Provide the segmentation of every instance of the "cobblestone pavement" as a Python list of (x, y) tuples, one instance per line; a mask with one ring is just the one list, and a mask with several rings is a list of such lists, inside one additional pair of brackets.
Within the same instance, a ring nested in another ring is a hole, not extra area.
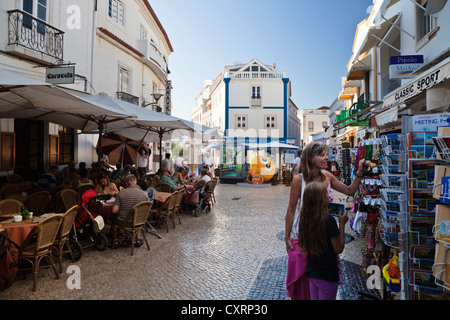
[[(24, 280), (20, 275), (10, 288), (0, 293), (0, 300), (15, 299), (46, 299), (93, 300), (97, 299), (116, 300), (152, 299), (157, 300), (283, 300), (288, 299), (285, 292), (285, 280), (287, 260), (284, 242), (284, 219), (288, 202), (290, 188), (282, 184), (263, 188), (254, 188), (229, 184), (218, 184), (215, 191), (217, 202), (210, 213), (195, 217), (189, 213), (183, 213), (181, 226), (177, 221), (175, 230), (170, 226), (168, 234), (164, 225), (156, 230), (162, 235), (162, 239), (146, 233), (151, 248), (149, 252), (145, 246), (135, 249), (134, 256), (130, 256), (130, 248), (120, 248), (113, 250), (97, 251), (91, 248), (85, 250), (81, 260), (73, 264), (68, 258), (64, 262), (65, 270), (61, 275), (61, 279), (57, 280), (51, 269), (43, 269), (39, 272), (37, 292), (32, 293), (32, 277), (28, 274)], [(348, 243), (341, 257), (347, 277), (346, 286), (340, 288), (339, 299), (358, 299), (355, 292), (365, 285), (359, 279), (358, 265), (360, 261), (359, 242), (356, 238)], [(69, 265), (78, 265), (81, 275), (80, 289), (69, 289), (67, 283), (72, 273), (66, 272)]]

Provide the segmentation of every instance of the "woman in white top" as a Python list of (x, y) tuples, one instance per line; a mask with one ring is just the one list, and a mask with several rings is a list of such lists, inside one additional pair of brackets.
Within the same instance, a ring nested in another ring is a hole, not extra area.
[(288, 255), (288, 265), (286, 286), (288, 296), (293, 300), (309, 300), (309, 281), (305, 275), (306, 269), (306, 260), (307, 256), (303, 255), (298, 245), (298, 231), (299, 211), (304, 187), (310, 182), (314, 181), (323, 183), (327, 185), (330, 203), (333, 198), (331, 188), (339, 192), (353, 197), (359, 186), (363, 175), (363, 170), (364, 159), (361, 159), (358, 165), (358, 170), (352, 184), (348, 186), (339, 181), (335, 176), (326, 170), (328, 167), (328, 156), (326, 153), (327, 146), (317, 143), (310, 143), (304, 149), (301, 157), (299, 174), (294, 177), (291, 186), (289, 203), (286, 215), (285, 228), (285, 236), (286, 248)]

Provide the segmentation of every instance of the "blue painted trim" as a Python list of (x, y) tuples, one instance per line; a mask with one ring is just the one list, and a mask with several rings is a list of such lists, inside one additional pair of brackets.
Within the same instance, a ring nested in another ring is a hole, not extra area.
[(263, 109), (282, 109), (286, 108), (283, 106), (281, 107), (263, 107)]
[(287, 86), (289, 82), (289, 78), (283, 78), (282, 81), (283, 81), (284, 101), (284, 124), (284, 132), (283, 137), (286, 138), (287, 136), (287, 132), (288, 114), (288, 90)]
[(226, 136), (228, 135), (229, 123), (229, 83), (231, 79), (232, 78), (224, 78), (223, 80), (225, 84), (225, 122), (224, 135)]
[(230, 106), (227, 108), (232, 109), (251, 109), (247, 106)]

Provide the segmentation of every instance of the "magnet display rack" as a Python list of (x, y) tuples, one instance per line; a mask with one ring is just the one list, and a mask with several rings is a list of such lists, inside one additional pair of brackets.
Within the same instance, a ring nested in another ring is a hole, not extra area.
[(400, 284), (400, 298), (405, 300), (406, 296), (408, 279), (407, 274), (407, 241), (405, 236), (408, 232), (408, 215), (407, 172), (408, 146), (406, 134), (387, 134), (380, 137), (382, 149), (381, 147), (382, 152), (380, 156), (381, 170), (380, 178), (384, 187), (381, 190), (381, 212), (380, 219), (381, 225), (380, 236), (384, 244), (398, 252), (398, 265), (401, 277)]
[(434, 234), (436, 205), (440, 202), (433, 198), (433, 190), (435, 166), (443, 163), (436, 158), (436, 149), (432, 139), (437, 133), (433, 131), (419, 131), (403, 130), (406, 134), (408, 139), (407, 170), (407, 183), (405, 188), (407, 197), (407, 212), (404, 227), (399, 235), (401, 251), (399, 255), (399, 263), (402, 274), (402, 298), (410, 300), (427, 300), (450, 299), (450, 292), (443, 287), (438, 285), (433, 273), (435, 253), (435, 238)]

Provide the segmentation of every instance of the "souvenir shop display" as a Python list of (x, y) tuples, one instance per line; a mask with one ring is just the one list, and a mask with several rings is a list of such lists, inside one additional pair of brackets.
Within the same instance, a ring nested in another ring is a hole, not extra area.
[[(443, 271), (450, 266), (450, 260), (447, 262), (445, 244), (436, 243), (436, 229), (437, 222), (441, 217), (441, 213), (446, 211), (447, 205), (440, 204), (440, 197), (435, 196), (436, 179), (445, 181), (446, 169), (445, 163), (439, 159), (435, 141), (438, 134), (437, 131), (411, 131), (408, 136), (409, 146), (408, 178), (409, 196), (409, 252), (411, 257), (409, 265), (410, 275), (410, 299), (418, 300), (441, 299), (450, 300), (450, 286)], [(442, 192), (442, 183), (440, 187)]]
[(348, 148), (345, 148), (341, 150), (342, 167), (341, 165), (341, 180), (344, 184), (349, 185), (351, 184), (351, 157), (350, 152), (352, 151)]
[(357, 172), (360, 159), (365, 159), (364, 164), (363, 178), (356, 196), (355, 197), (354, 210), (356, 213), (351, 225), (354, 231), (360, 234), (362, 258), (362, 273), (367, 276), (367, 268), (372, 265), (378, 265), (382, 268), (382, 262), (385, 258), (385, 247), (380, 238), (380, 233), (382, 226), (380, 222), (381, 206), (381, 197), (382, 182), (380, 178), (380, 139), (368, 139), (360, 142), (357, 149), (356, 155), (354, 172)]

